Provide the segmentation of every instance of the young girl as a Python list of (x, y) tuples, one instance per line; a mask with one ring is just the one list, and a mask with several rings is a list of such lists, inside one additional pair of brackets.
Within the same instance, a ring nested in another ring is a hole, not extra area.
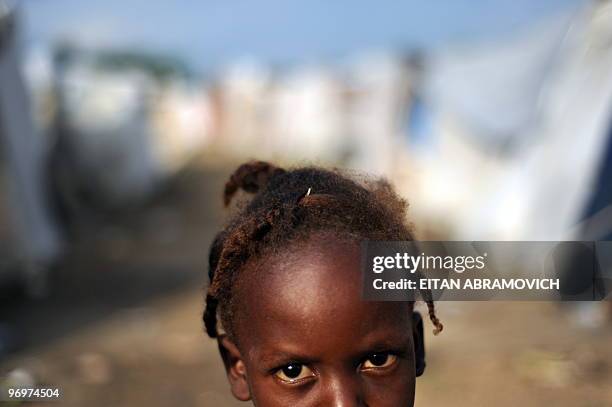
[[(226, 207), (239, 189), (256, 195), (216, 237), (210, 249), (209, 264), (209, 284), (203, 320), (209, 337), (217, 339), (233, 395), (241, 401), (251, 400), (255, 406), (346, 406), (399, 407), (414, 406), (415, 378), (422, 374), (425, 366), (422, 322), (411, 302), (370, 302), (361, 300), (360, 242), (364, 240), (412, 240), (413, 236), (405, 220), (406, 204), (385, 181), (353, 180), (339, 172), (313, 167), (285, 170), (264, 162), (252, 162), (239, 166), (225, 186), (224, 201)], [(426, 302), (436, 335), (443, 327), (435, 315), (433, 302)]]

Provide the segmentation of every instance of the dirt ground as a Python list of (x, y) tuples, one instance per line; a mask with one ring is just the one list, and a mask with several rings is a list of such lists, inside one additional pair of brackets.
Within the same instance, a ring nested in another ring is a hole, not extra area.
[[(0, 361), (0, 380), (16, 368), (26, 372), (40, 385), (60, 386), (64, 397), (49, 406), (204, 406), (225, 407), (245, 405), (231, 398), (214, 342), (205, 338), (200, 321), (207, 245), (220, 222), (220, 193), (227, 171), (198, 170), (183, 176), (159, 202), (146, 210), (123, 217), (121, 221), (80, 234), (78, 244), (58, 269), (54, 293), (44, 300), (25, 302), (15, 299), (1, 303), (0, 321), (15, 327), (22, 335), (21, 348)], [(532, 406), (583, 407), (612, 406), (612, 330), (609, 326), (585, 327), (577, 323), (575, 309), (548, 303), (464, 303), (439, 303), (439, 315), (446, 327), (442, 335), (426, 337), (428, 370), (417, 382), (417, 406)]]

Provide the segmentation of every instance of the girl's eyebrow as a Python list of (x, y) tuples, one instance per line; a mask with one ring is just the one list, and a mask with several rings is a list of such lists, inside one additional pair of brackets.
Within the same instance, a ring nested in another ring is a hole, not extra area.
[(258, 360), (262, 367), (262, 370), (266, 371), (280, 366), (292, 362), (297, 362), (306, 364), (311, 363), (317, 362), (317, 359), (303, 355), (277, 350), (268, 352), (263, 352), (260, 354), (255, 354), (253, 358)]
[(412, 338), (411, 334), (406, 333), (398, 334), (391, 333), (382, 329), (381, 331), (375, 332), (368, 338), (364, 341), (362, 347), (360, 345), (361, 351), (357, 352), (359, 354), (365, 355), (372, 352), (381, 351), (390, 351), (388, 350), (398, 351), (405, 350), (408, 346), (409, 348)]
[(383, 341), (381, 342), (375, 343), (370, 346), (366, 349), (357, 354), (362, 358), (374, 353), (379, 352), (393, 352), (398, 354), (402, 356), (405, 356), (408, 350), (410, 341), (397, 342), (393, 341)]

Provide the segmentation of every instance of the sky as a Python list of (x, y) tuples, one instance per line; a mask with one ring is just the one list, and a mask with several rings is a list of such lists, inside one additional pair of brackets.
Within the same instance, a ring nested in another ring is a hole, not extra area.
[(129, 48), (168, 53), (181, 57), (197, 69), (203, 70), (224, 65), (241, 58), (253, 58), (271, 63), (288, 64), (335, 59), (368, 51), (406, 50), (414, 48), (426, 49), (464, 42), (487, 40), (516, 32), (544, 18), (585, 4), (584, 0), (416, 0), (367, 2), (358, 0), (276, 0), (23, 0), (17, 2), (22, 6), (26, 47), (45, 47), (58, 41), (66, 39), (88, 47), (113, 48)]

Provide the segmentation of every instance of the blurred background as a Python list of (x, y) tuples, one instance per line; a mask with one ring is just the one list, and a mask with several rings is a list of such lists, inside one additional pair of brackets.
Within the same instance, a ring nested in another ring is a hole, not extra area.
[[(223, 183), (237, 164), (249, 158), (272, 160), (285, 165), (311, 163), (343, 167), (387, 177), (410, 202), (410, 217), (421, 239), (472, 240), (612, 240), (612, 1), (529, 0), (501, 1), (442, 0), (434, 2), (276, 1), (0, 0), (0, 385), (24, 384), (62, 387), (64, 398), (49, 405), (82, 406), (239, 406), (230, 396), (216, 347), (203, 333), (201, 316), (208, 244), (225, 219), (220, 199)], [(609, 302), (560, 305), (545, 303), (440, 303), (439, 313), (447, 328), (442, 336), (428, 338), (428, 372), (417, 382), (417, 406), (612, 406), (612, 309)]]

